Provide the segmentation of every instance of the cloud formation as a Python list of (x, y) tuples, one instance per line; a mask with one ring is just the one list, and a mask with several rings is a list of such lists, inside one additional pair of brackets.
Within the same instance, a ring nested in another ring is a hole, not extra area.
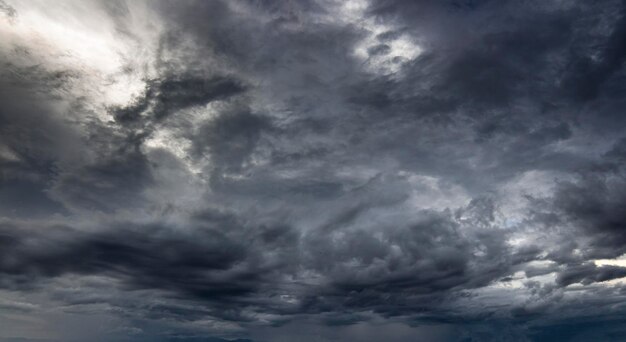
[(626, 2), (614, 0), (596, 2), (570, 1), (389, 0), (225, 1), (61, 1), (53, 6), (44, 2), (0, 0), (0, 341), (365, 341), (614, 340), (623, 336), (626, 265), (626, 145), (624, 109)]

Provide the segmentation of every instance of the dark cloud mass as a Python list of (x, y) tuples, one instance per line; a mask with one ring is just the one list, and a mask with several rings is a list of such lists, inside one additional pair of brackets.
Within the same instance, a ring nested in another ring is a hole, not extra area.
[(616, 341), (626, 337), (626, 115), (626, 1), (332, 0), (280, 1), (24, 1), (0, 0), (0, 341), (208, 341), (212, 342), (357, 341)]

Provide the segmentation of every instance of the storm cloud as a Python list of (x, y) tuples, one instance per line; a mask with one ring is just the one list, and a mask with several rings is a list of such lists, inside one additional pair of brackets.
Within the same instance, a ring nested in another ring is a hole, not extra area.
[(626, 96), (626, 1), (351, 0), (255, 1), (0, 1), (0, 341), (366, 341), (555, 341), (619, 340), (624, 334), (626, 287)]

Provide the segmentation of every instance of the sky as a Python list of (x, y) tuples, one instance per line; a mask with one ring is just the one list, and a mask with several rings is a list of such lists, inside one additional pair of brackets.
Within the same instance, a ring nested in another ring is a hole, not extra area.
[(155, 341), (159, 342), (486, 341), (619, 341), (626, 332), (626, 1), (522, 0), (148, 0), (0, 0), (0, 342)]

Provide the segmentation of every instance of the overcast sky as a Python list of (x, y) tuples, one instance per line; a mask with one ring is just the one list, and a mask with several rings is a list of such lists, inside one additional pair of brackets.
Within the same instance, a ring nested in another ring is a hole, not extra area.
[(523, 0), (332, 0), (88, 1), (0, 0), (0, 342), (103, 341), (211, 342), (416, 341), (596, 341), (624, 339), (626, 327), (626, 1)]

